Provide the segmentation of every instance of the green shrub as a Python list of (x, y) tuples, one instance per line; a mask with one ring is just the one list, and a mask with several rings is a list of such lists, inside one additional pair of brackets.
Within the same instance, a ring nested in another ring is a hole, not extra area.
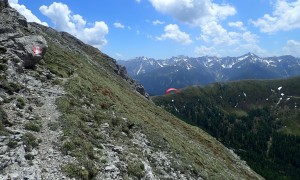
[(2, 54), (6, 53), (7, 50), (6, 47), (0, 46), (0, 53)]
[(76, 145), (71, 141), (67, 141), (65, 142), (64, 142), (61, 149), (64, 154), (67, 154), (72, 151), (76, 148)]
[(52, 81), (52, 84), (55, 85), (62, 85), (63, 81), (59, 79), (56, 78), (56, 79)]
[(9, 148), (11, 148), (12, 149), (17, 147), (17, 141), (11, 140), (10, 140), (8, 144), (7, 144)]
[(0, 64), (0, 70), (2, 71), (6, 71), (8, 68), (9, 67), (5, 64)]
[(50, 122), (49, 121), (48, 126), (51, 131), (55, 131), (59, 128), (59, 124), (56, 122)]
[[(5, 126), (2, 124), (2, 122), (0, 121), (0, 132), (4, 131), (5, 130)], [(0, 133), (1, 134), (1, 133)]]
[(21, 85), (14, 83), (10, 82), (10, 84), (5, 77), (1, 76), (0, 77), (0, 88), (4, 89), (9, 95), (13, 95), (14, 92), (19, 92), (19, 91), (22, 87)]
[(12, 124), (12, 123), (8, 121), (7, 113), (3, 110), (2, 106), (0, 106), (0, 130), (2, 133), (0, 134), (3, 134), (6, 129), (5, 130), (5, 126), (11, 126)]
[(25, 124), (25, 129), (28, 130), (38, 132), (41, 130), (41, 126), (38, 122), (34, 121), (31, 121)]
[(66, 173), (68, 177), (73, 178), (77, 178), (83, 180), (89, 180), (90, 178), (89, 179), (89, 174), (88, 170), (87, 170), (83, 167), (79, 165), (72, 163), (71, 163), (67, 164), (67, 165), (63, 167), (64, 172)]
[(24, 154), (26, 155), (24, 156), (26, 160), (33, 160), (34, 159), (34, 155), (27, 153), (28, 154)]
[(6, 135), (7, 133), (5, 126), (7, 125), (11, 125), (11, 124), (8, 120), (6, 112), (2, 109), (2, 106), (0, 106), (0, 135)]
[(32, 150), (32, 148), (34, 148), (38, 146), (39, 144), (39, 143), (35, 136), (31, 133), (28, 132), (24, 134), (22, 138), (24, 145), (26, 146), (25, 151), (27, 152)]
[(128, 169), (128, 173), (130, 176), (134, 176), (140, 179), (144, 176), (145, 172), (144, 170), (145, 170), (144, 164), (141, 162), (129, 162), (128, 164), (127, 171)]
[(5, 111), (3, 109), (1, 105), (0, 107), (0, 122), (6, 122), (7, 120), (7, 115)]
[(24, 98), (20, 97), (17, 99), (17, 104), (16, 105), (19, 109), (23, 109), (25, 106), (25, 102)]

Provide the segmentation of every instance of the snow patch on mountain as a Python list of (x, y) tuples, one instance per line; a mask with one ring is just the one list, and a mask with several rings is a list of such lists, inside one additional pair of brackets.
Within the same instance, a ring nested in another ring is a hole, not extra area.
[(250, 56), (247, 56), (249, 55), (238, 58), (238, 61), (240, 61), (244, 60)]
[(140, 74), (140, 70), (141, 71), (143, 67), (141, 63), (140, 66), (140, 67), (136, 74), (136, 75)]
[[(210, 77), (209, 83), (219, 81), (224, 81), (248, 78), (258, 79), (283, 78), (300, 75), (300, 59), (292, 56), (268, 57), (260, 57), (252, 53), (248, 53), (244, 55), (237, 57), (218, 57), (210, 56), (196, 57), (178, 56), (169, 58), (162, 60), (156, 60), (152, 58), (140, 57), (131, 60), (125, 61), (119, 61), (120, 64), (126, 67), (127, 71), (130, 76), (137, 76), (146, 73), (151, 73), (151, 71), (158, 69), (162, 69), (166, 75), (169, 71), (174, 72), (173, 68), (167, 68), (170, 67), (177, 67), (177, 69), (185, 69), (193, 73), (198, 71), (208, 74), (209, 79)], [(191, 69), (195, 69), (197, 71), (191, 71)], [(210, 80), (215, 78), (215, 81)]]

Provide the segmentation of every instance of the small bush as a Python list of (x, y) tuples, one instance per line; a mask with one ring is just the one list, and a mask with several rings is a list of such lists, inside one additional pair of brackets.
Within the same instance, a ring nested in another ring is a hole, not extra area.
[(128, 167), (127, 166), (128, 173), (130, 176), (134, 176), (140, 179), (144, 176), (145, 172), (144, 170), (145, 170), (144, 164), (141, 162), (129, 162)]
[(23, 113), (18, 111), (16, 114), (18, 116), (22, 118), (24, 117)]
[(0, 63), (2, 63), (7, 64), (8, 60), (9, 59), (3, 58), (1, 60), (0, 58)]
[(113, 126), (117, 126), (121, 125), (122, 121), (122, 119), (117, 117), (116, 118), (112, 118), (111, 122)]
[(72, 151), (76, 148), (76, 145), (71, 141), (67, 141), (65, 142), (64, 142), (61, 149), (64, 154), (67, 154)]
[(28, 154), (24, 154), (26, 155), (24, 156), (26, 160), (33, 160), (34, 158), (35, 157), (31, 154), (27, 153)]
[(7, 50), (6, 47), (0, 46), (0, 53), (2, 54), (6, 53)]
[(77, 178), (83, 180), (87, 180), (91, 179), (89, 177), (89, 172), (83, 167), (82, 167), (79, 165), (72, 163), (67, 164), (65, 167), (63, 167), (64, 172), (66, 173), (68, 177), (73, 178)]
[(38, 123), (34, 121), (31, 121), (25, 124), (25, 129), (28, 130), (32, 131), (39, 132), (41, 128), (40, 124), (38, 124)]
[(1, 105), (0, 107), (0, 131), (1, 129), (3, 130), (5, 126), (11, 126), (12, 124), (13, 123), (9, 122), (7, 114), (3, 109)]
[(52, 84), (55, 85), (62, 85), (62, 80), (58, 79), (56, 79), (52, 81)]
[(16, 106), (20, 109), (24, 109), (25, 105), (25, 101), (24, 98), (21, 97), (17, 99), (17, 103)]
[(48, 126), (51, 131), (55, 131), (59, 128), (59, 124), (56, 122), (50, 122), (49, 121)]
[(7, 115), (5, 111), (3, 109), (1, 105), (0, 107), (0, 122), (5, 122), (7, 119)]
[(17, 147), (17, 142), (13, 140), (10, 140), (8, 144), (7, 144), (9, 148), (13, 149)]
[[(4, 131), (5, 131), (5, 126), (3, 125), (1, 121), (0, 122), (0, 132)], [(0, 134), (1, 134), (2, 133), (0, 133)]]
[(0, 64), (0, 70), (2, 71), (6, 71), (8, 68), (9, 67), (5, 64)]
[(38, 146), (39, 144), (39, 143), (35, 136), (31, 133), (25, 133), (22, 138), (24, 145), (26, 146), (25, 151), (27, 152), (32, 150), (32, 148), (34, 148)]

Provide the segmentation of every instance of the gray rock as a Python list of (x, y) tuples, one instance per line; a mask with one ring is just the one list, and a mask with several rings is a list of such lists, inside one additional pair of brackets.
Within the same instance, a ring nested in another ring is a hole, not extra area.
[(123, 149), (121, 146), (116, 146), (112, 148), (113, 151), (118, 153), (122, 153)]
[(105, 167), (105, 171), (108, 171), (113, 172), (118, 170), (118, 168), (114, 165), (110, 165)]
[(101, 124), (100, 128), (102, 129), (110, 127), (109, 126), (109, 124), (107, 123), (103, 123), (105, 124)]
[(0, 155), (1, 155), (5, 154), (8, 150), (8, 146), (5, 145), (5, 146), (0, 147)]
[[(27, 21), (25, 17), (21, 15), (18, 11), (8, 6), (7, 6), (1, 10), (1, 15), (0, 19), (1, 25), (6, 25), (4, 26), (0, 26), (0, 33), (13, 33), (17, 31), (17, 34), (24, 34), (20, 32), (22, 31), (18, 31), (19, 26), (20, 27), (28, 27)], [(4, 20), (5, 18), (5, 22)]]
[(19, 52), (18, 55), (24, 62), (25, 69), (26, 68), (30, 68), (32, 67), (42, 59), (45, 54), (48, 47), (47, 43), (44, 37), (35, 35), (31, 35), (29, 36), (25, 36), (20, 38), (16, 38), (15, 41), (19, 48), (23, 50), (24, 51)]
[(3, 141), (7, 139), (7, 137), (6, 136), (0, 136), (0, 142), (5, 142)]
[(1, 13), (2, 9), (7, 8), (9, 6), (8, 1), (9, 0), (1, 0), (0, 3), (0, 11)]

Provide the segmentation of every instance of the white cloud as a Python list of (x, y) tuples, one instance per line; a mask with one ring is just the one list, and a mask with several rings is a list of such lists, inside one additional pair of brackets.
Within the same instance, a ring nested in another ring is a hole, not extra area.
[(123, 57), (123, 55), (119, 53), (115, 53), (115, 56), (119, 58)]
[(219, 5), (212, 2), (212, 0), (163, 0), (165, 1), (159, 0), (149, 0), (152, 4), (156, 10), (162, 13), (170, 15), (174, 18), (182, 22), (187, 23), (193, 25), (200, 26), (212, 21), (217, 21), (223, 19), (227, 17), (235, 14), (236, 12), (235, 8), (229, 5)]
[(11, 3), (15, 4), (18, 4), (18, 0), (8, 0), (9, 4), (13, 4)]
[(90, 44), (100, 49), (105, 45), (107, 44), (107, 39), (106, 41), (105, 37), (108, 33), (108, 27), (105, 22), (101, 21), (97, 21), (93, 23), (92, 27), (87, 27), (86, 22), (81, 15), (76, 14), (72, 16), (72, 13), (68, 6), (62, 3), (59, 3), (55, 2), (48, 7), (44, 5), (40, 7), (40, 12), (52, 20), (51, 21), (54, 23), (56, 29), (60, 31), (66, 31), (80, 39), (86, 43)]
[(209, 23), (202, 27), (202, 33), (198, 39), (202, 40), (207, 43), (212, 43), (215, 45), (225, 45), (229, 46), (236, 45), (242, 43), (249, 43), (253, 44), (257, 43), (258, 39), (258, 37), (254, 34), (253, 34), (249, 31), (245, 31), (241, 33), (237, 32), (229, 31), (223, 28), (221, 25), (214, 21), (213, 21)]
[(119, 28), (124, 29), (126, 27), (124, 25), (118, 22), (115, 22), (114, 24), (115, 28)]
[(260, 56), (270, 56), (270, 52), (269, 52), (266, 50), (262, 48), (256, 44), (252, 43), (247, 43), (243, 44), (234, 49), (234, 51), (239, 52), (251, 52)]
[(138, 3), (140, 3), (141, 0), (134, 0)]
[[(201, 31), (200, 35), (197, 39), (202, 41), (203, 45), (196, 48), (194, 52), (199, 55), (201, 50), (205, 50), (210, 53), (216, 55), (223, 54), (222, 49), (230, 50), (244, 45), (248, 45), (248, 47), (256, 47), (257, 52), (259, 48), (258, 44), (258, 36), (248, 31), (244, 25), (241, 21), (234, 22), (228, 23), (229, 26), (237, 28), (236, 31), (230, 31), (226, 29), (222, 26), (220, 22), (228, 17), (236, 14), (236, 10), (233, 6), (226, 4), (219, 4), (215, 3), (211, 0), (149, 0), (152, 4), (155, 9), (161, 13), (169, 15), (177, 20), (186, 24), (191, 25), (195, 27), (199, 27)], [(162, 40), (167, 39), (172, 39), (178, 41), (186, 42), (186, 44), (193, 42), (186, 33), (176, 33), (175, 28), (170, 28), (170, 26), (168, 31), (165, 30), (165, 34), (156, 39)], [(180, 32), (178, 27), (177, 31)]]
[(284, 53), (288, 55), (292, 55), (295, 56), (300, 57), (300, 42), (298, 41), (292, 40), (291, 40), (287, 41), (286, 47), (285, 45), (283, 48), (282, 47)]
[(275, 2), (274, 10), (270, 16), (270, 14), (266, 14), (261, 18), (257, 19), (256, 21), (252, 20), (251, 21), (256, 27), (260, 28), (260, 31), (263, 32), (270, 33), (280, 31), (287, 31), (300, 28), (300, 0), (292, 1), (293, 2), (286, 0), (277, 0), (276, 4)]
[(211, 56), (220, 56), (216, 49), (213, 47), (199, 46), (200, 47), (196, 47), (194, 51), (197, 56), (208, 56), (206, 55)]
[(227, 24), (231, 27), (234, 27), (240, 30), (245, 31), (246, 29), (243, 24), (243, 22), (239, 21), (235, 21), (237, 22), (230, 22)]
[(160, 25), (165, 24), (165, 22), (158, 20), (156, 20), (151, 23), (154, 25)]
[(15, 9), (26, 18), (28, 22), (34, 22), (47, 26), (49, 25), (45, 22), (43, 22), (39, 19), (28, 9), (27, 9), (25, 5), (22, 5), (18, 3), (18, 0), (8, 0), (9, 3), (11, 7), (13, 7)]
[(169, 39), (174, 40), (183, 44), (188, 44), (192, 43), (192, 40), (191, 40), (189, 35), (184, 32), (180, 31), (178, 25), (174, 24), (170, 24), (166, 26), (165, 25), (164, 32), (165, 30), (165, 34), (164, 34), (159, 37), (156, 38), (159, 40), (164, 40)]

